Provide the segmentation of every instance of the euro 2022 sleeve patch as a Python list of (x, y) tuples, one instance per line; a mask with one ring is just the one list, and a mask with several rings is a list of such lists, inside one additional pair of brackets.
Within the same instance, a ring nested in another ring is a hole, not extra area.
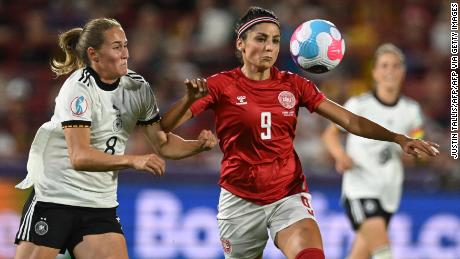
[(87, 111), (88, 105), (86, 98), (83, 96), (76, 96), (71, 102), (70, 106), (72, 114), (73, 115), (79, 117), (81, 117)]

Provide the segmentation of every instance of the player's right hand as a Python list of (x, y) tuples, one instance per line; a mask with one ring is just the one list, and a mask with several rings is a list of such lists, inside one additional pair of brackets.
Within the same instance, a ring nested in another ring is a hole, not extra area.
[(217, 137), (209, 130), (202, 130), (199, 135), (198, 137), (198, 141), (200, 145), (200, 149), (204, 151), (208, 151), (212, 149), (218, 142)]
[(346, 154), (344, 154), (337, 158), (336, 157), (335, 167), (337, 172), (341, 174), (342, 174), (347, 170), (351, 169), (354, 165), (353, 160)]
[(161, 176), (164, 175), (165, 171), (165, 160), (164, 160), (155, 154), (146, 154), (148, 155), (135, 156), (134, 160), (133, 161), (133, 167), (137, 170), (147, 171), (157, 176)]
[(398, 134), (397, 139), (396, 137), (395, 142), (399, 144), (405, 153), (407, 153), (414, 156), (415, 157), (423, 157), (423, 153), (428, 156), (435, 157), (440, 153), (438, 149), (439, 148), (439, 144), (430, 141), (426, 141), (421, 139), (415, 139), (408, 137), (404, 135)]
[(208, 94), (207, 82), (206, 79), (202, 78), (197, 78), (195, 79), (186, 79), (184, 83), (186, 84), (187, 90), (187, 95), (190, 101), (192, 102), (205, 96)]

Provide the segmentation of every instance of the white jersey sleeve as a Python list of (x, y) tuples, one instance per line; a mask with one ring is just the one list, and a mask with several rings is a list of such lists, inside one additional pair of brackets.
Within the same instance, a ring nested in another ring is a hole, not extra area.
[(142, 125), (154, 123), (159, 121), (160, 119), (160, 114), (158, 105), (155, 96), (151, 87), (147, 84), (145, 88), (146, 92), (143, 96), (145, 97), (143, 101), (144, 101), (145, 105), (143, 105), (144, 108), (141, 113), (138, 122), (139, 125)]
[[(91, 99), (90, 88), (85, 82), (90, 80), (90, 74), (85, 74), (85, 70), (81, 70), (82, 73), (76, 73), (67, 79), (62, 87), (60, 92), (56, 99), (55, 113), (54, 114), (56, 119), (61, 122), (63, 127), (90, 127), (92, 119), (91, 117), (94, 101)], [(77, 76), (79, 79), (75, 80)]]

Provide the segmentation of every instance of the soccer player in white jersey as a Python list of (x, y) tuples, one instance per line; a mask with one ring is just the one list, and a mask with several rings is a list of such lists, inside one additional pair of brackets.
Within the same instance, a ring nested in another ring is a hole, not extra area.
[[(323, 141), (335, 160), (337, 172), (343, 173), (342, 194), (345, 209), (356, 233), (352, 248), (349, 255), (349, 259), (366, 259), (370, 257), (374, 259), (387, 259), (392, 258), (387, 231), (390, 219), (397, 209), (401, 200), (403, 176), (402, 151), (396, 144), (363, 138), (352, 134), (347, 135), (345, 150), (340, 141), (339, 128), (332, 123), (323, 134)], [(415, 138), (423, 137), (422, 122), (422, 112), (418, 103), (400, 94), (401, 88), (405, 74), (405, 63), (402, 51), (392, 44), (387, 43), (382, 45), (376, 50), (373, 71), (375, 86), (373, 91), (349, 99), (344, 106), (352, 112), (376, 122), (397, 133), (409, 135)]]
[[(121, 25), (114, 19), (100, 18), (89, 21), (83, 28), (76, 28), (63, 33), (59, 36), (59, 44), (67, 56), (64, 62), (53, 60), (52, 69), (58, 76), (73, 72), (65, 82), (57, 96), (54, 114), (50, 121), (41, 126), (36, 135), (31, 148), (27, 165), (28, 173), (26, 179), (17, 186), (24, 189), (33, 186), (34, 190), (24, 209), (19, 230), (16, 237), (17, 248), (15, 259), (46, 258), (56, 258), (57, 254), (67, 249), (73, 257), (81, 259), (100, 258), (128, 258), (126, 243), (116, 211), (118, 204), (116, 195), (118, 170), (129, 168), (146, 171), (155, 175), (164, 175), (165, 163), (163, 158), (178, 159), (212, 148), (218, 141), (210, 131), (203, 130), (197, 140), (185, 140), (173, 134), (161, 131), (159, 110), (150, 85), (139, 75), (127, 68), (127, 60), (129, 56), (126, 37)], [(155, 153), (143, 155), (123, 155), (128, 137), (137, 124), (141, 126)], [(187, 96), (194, 100), (206, 94), (206, 90), (201, 83), (194, 81), (187, 81)]]

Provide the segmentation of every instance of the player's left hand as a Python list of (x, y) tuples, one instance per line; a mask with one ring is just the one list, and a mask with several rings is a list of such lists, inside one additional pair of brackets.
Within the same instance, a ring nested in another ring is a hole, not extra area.
[(213, 148), (217, 143), (217, 137), (209, 130), (202, 130), (199, 135), (198, 137), (198, 141), (199, 145), (201, 151), (207, 151)]
[(190, 79), (192, 80), (186, 79), (184, 82), (187, 88), (187, 96), (189, 99), (189, 101), (194, 102), (194, 101), (207, 95), (208, 93), (207, 83), (206, 79), (202, 78), (198, 78), (194, 79)]
[(423, 154), (434, 157), (438, 155), (439, 153), (439, 149), (438, 151), (439, 146), (438, 144), (430, 141), (426, 141), (421, 139), (413, 139), (406, 136), (401, 135), (399, 139), (398, 143), (406, 153), (410, 154), (416, 157), (423, 157)]

